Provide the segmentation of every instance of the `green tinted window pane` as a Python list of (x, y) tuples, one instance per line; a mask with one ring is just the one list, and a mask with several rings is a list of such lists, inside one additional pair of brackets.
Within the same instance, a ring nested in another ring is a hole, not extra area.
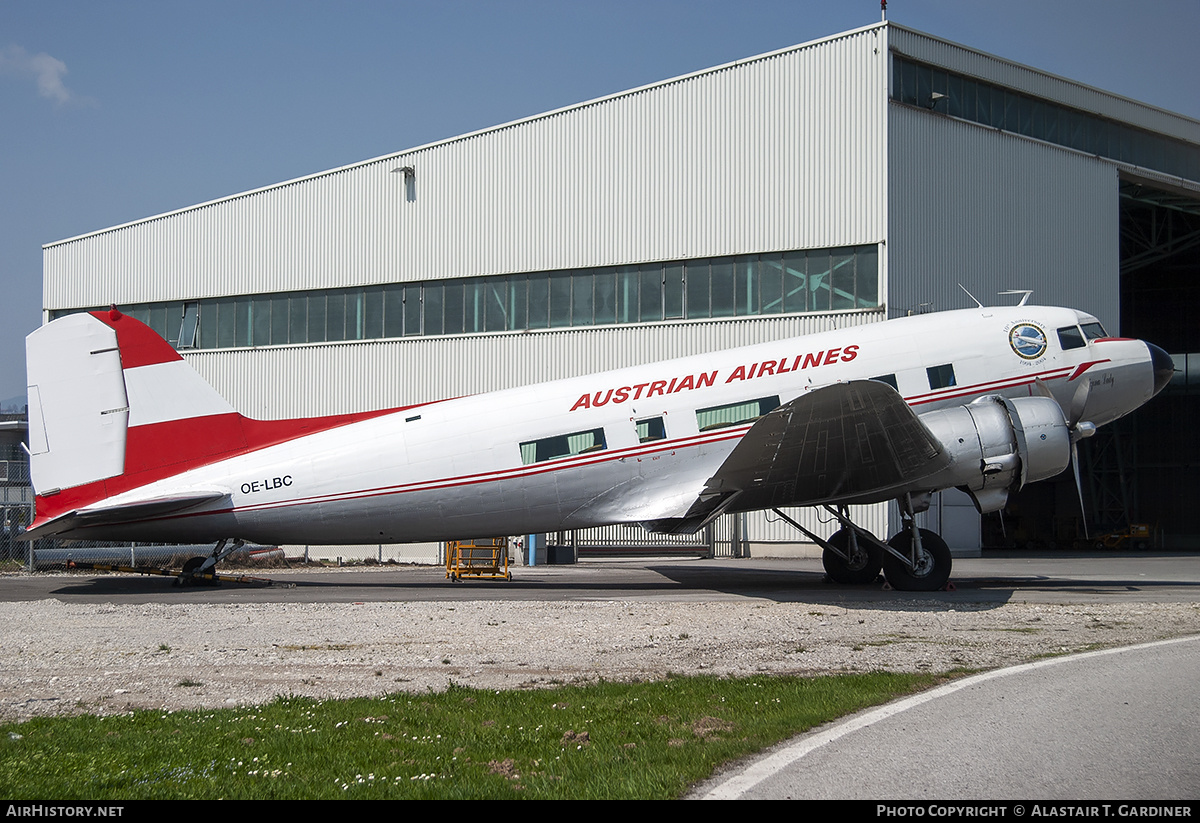
[(301, 343), (308, 342), (307, 333), (307, 296), (297, 295), (289, 298), (289, 343)]
[(687, 261), (686, 268), (686, 292), (687, 314), (688, 319), (702, 319), (710, 316), (710, 278), (708, 260)]
[(251, 339), (251, 330), (250, 325), (252, 301), (250, 297), (239, 297), (234, 300), (235, 324), (235, 345), (239, 347), (249, 347)]
[(664, 319), (684, 318), (684, 264), (666, 264), (663, 270), (663, 309)]
[(529, 275), (528, 281), (528, 310), (527, 327), (531, 329), (547, 328), (549, 321), (549, 276), (543, 273)]
[(410, 284), (404, 288), (404, 336), (416, 336), (421, 334), (421, 314), (422, 310), (421, 297), (421, 286)]
[(492, 277), (481, 281), (485, 302), (485, 327), (487, 331), (504, 331), (507, 327), (507, 299), (506, 278), (500, 277)]
[(384, 291), (382, 287), (370, 287), (363, 290), (363, 339), (378, 339), (384, 337)]
[(399, 284), (388, 284), (384, 289), (383, 336), (389, 338), (402, 336), (403, 332), (404, 312), (404, 287)]
[(445, 291), (443, 283), (427, 284), (423, 287), (423, 333), (428, 336), (444, 334), (443, 315), (444, 295)]
[(840, 250), (832, 255), (831, 262), (831, 309), (850, 309), (855, 307), (856, 303), (855, 292), (855, 259), (852, 253), (846, 250)]
[(289, 297), (285, 295), (274, 295), (270, 296), (271, 310), (270, 342), (274, 345), (285, 344), (289, 342), (288, 330), (289, 316)]
[(759, 267), (757, 255), (744, 255), (734, 259), (735, 277), (735, 313), (740, 316), (758, 315), (760, 294), (759, 283)]
[(828, 249), (806, 252), (808, 301), (810, 311), (826, 311), (830, 309), (831, 303), (831, 268), (830, 255)]
[(339, 341), (347, 339), (346, 330), (346, 296), (344, 292), (333, 292), (327, 295), (326, 339), (330, 341)]
[(611, 324), (617, 322), (617, 311), (616, 290), (617, 278), (616, 269), (606, 268), (596, 272), (593, 281), (593, 316), (595, 324)]
[(217, 311), (217, 348), (230, 348), (236, 346), (236, 323), (234, 301), (230, 299), (219, 299), (214, 306)]
[(808, 311), (810, 305), (807, 272), (807, 254), (803, 252), (793, 252), (783, 255), (783, 286), (784, 311), (790, 313)]
[(617, 311), (616, 322), (623, 323), (637, 323), (639, 318), (639, 272), (637, 266), (622, 266), (616, 268), (617, 286)]
[(561, 327), (570, 325), (571, 311), (571, 272), (555, 272), (550, 274), (549, 281), (550, 315), (550, 327)]
[(446, 282), (444, 292), (444, 334), (462, 334), (465, 327), (464, 314), (465, 286), (461, 280)]
[(777, 253), (769, 255), (763, 255), (760, 265), (760, 313), (765, 314), (780, 314), (783, 310), (783, 256)]
[(711, 274), (711, 317), (727, 317), (734, 316), (735, 300), (735, 265), (732, 258), (724, 258), (712, 261)]
[(199, 338), (196, 345), (201, 348), (215, 348), (217, 344), (217, 307), (215, 301), (203, 301), (200, 307), (199, 322)]
[(856, 280), (857, 306), (865, 308), (879, 306), (879, 288), (878, 251), (876, 246), (862, 246), (857, 251), (856, 272), (855, 276)]
[(323, 342), (326, 338), (326, 296), (322, 294), (309, 294), (308, 299), (308, 311), (307, 326), (308, 342)]
[(571, 326), (593, 325), (593, 274), (589, 271), (574, 271), (572, 275), (572, 305)]
[(168, 337), (167, 330), (167, 312), (165, 304), (159, 304), (150, 307), (146, 324), (150, 326), (157, 334), (165, 339)]
[(464, 281), (465, 300), (464, 305), (464, 331), (468, 333), (478, 333), (486, 330), (485, 320), (486, 298), (483, 284), (478, 278)]
[(641, 322), (653, 322), (663, 319), (662, 292), (662, 283), (663, 273), (661, 264), (647, 264), (640, 267), (638, 286), (640, 294), (638, 315)]
[(251, 315), (252, 335), (253, 333), (252, 346), (265, 346), (271, 344), (271, 297), (255, 297), (252, 302)]
[(508, 330), (522, 330), (528, 328), (528, 317), (527, 278), (523, 275), (514, 275), (506, 278), (508, 291)]

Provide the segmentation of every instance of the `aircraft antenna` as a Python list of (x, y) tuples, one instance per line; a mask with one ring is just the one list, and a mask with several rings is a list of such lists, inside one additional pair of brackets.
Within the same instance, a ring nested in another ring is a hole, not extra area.
[(958, 285), (961, 290), (976, 303), (979, 308), (984, 308), (983, 304), (960, 283)]
[(1029, 298), (1032, 294), (1032, 290), (1012, 289), (1002, 291), (997, 293), (1000, 295), (1022, 294), (1023, 296), (1017, 305), (1022, 306), (1026, 305)]

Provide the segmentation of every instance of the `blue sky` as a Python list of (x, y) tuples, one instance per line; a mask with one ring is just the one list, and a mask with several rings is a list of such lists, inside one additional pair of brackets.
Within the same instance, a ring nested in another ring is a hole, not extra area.
[[(441, 0), (437, 2), (277, 0), (139, 2), (64, 0), (0, 0), (0, 351), (0, 400), (24, 393), (23, 336), (40, 324), (42, 244), (392, 152), (875, 22), (880, 17), (878, 0), (746, 0), (719, 2), (704, 0)], [(897, 23), (1200, 119), (1199, 0), (1004, 0), (891, 0), (887, 16)]]

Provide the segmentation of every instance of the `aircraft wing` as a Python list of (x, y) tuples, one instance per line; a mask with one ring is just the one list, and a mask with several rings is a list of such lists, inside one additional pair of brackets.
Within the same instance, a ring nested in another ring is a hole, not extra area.
[(82, 507), (42, 523), (36, 523), (22, 534), (22, 539), (30, 540), (88, 527), (128, 523), (134, 521), (178, 512), (227, 497), (227, 491), (208, 490), (187, 494), (166, 496), (114, 505)]
[(951, 456), (894, 389), (879, 381), (855, 381), (831, 385), (802, 395), (758, 419), (707, 483), (684, 517), (643, 525), (662, 531), (693, 531), (725, 510), (744, 511), (786, 506), (883, 501), (949, 465)]

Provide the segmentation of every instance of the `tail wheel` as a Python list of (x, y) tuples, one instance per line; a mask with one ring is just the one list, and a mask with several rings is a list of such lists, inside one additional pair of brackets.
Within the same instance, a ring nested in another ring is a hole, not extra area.
[[(944, 588), (950, 576), (952, 565), (951, 553), (945, 541), (936, 533), (920, 528), (922, 551), (913, 568), (889, 553), (884, 553), (882, 559), (883, 570), (889, 583), (894, 589), (904, 591), (936, 591)], [(912, 533), (908, 528), (891, 537), (887, 544), (906, 558), (911, 555)]]
[[(877, 547), (867, 545), (865, 541), (857, 540), (858, 553), (848, 561), (829, 549), (823, 551), (822, 560), (826, 573), (830, 580), (838, 584), (855, 585), (868, 584), (875, 581), (881, 569), (882, 553)], [(844, 553), (850, 553), (850, 529), (842, 528), (829, 537), (828, 542)]]

